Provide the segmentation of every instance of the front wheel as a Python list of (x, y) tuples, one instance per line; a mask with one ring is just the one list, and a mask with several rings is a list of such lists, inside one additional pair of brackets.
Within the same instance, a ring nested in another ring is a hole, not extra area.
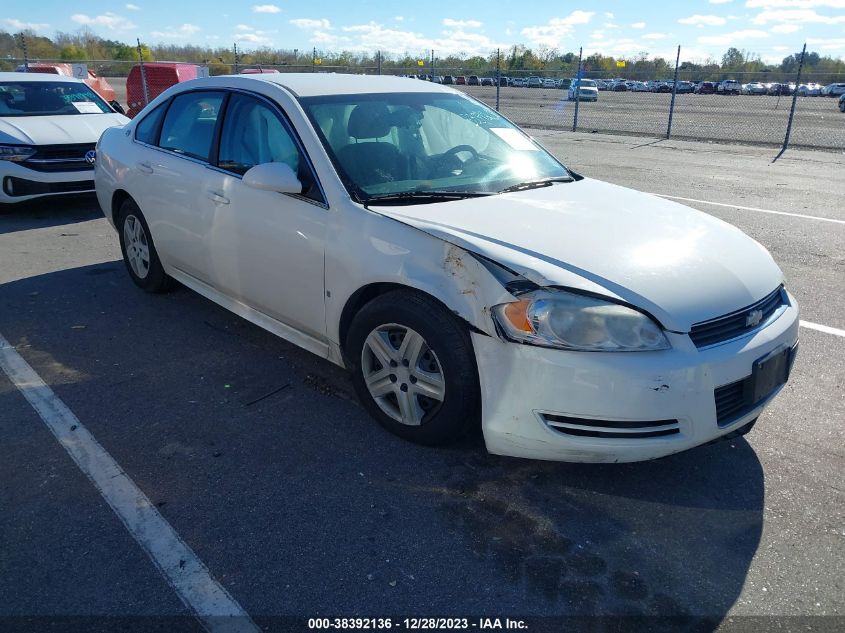
[(359, 311), (351, 323), (345, 347), (346, 356), (353, 374), (353, 383), (360, 400), (371, 415), (392, 433), (420, 444), (437, 445), (449, 443), (464, 435), (477, 419), (479, 399), (478, 375), (472, 345), (466, 326), (437, 302), (424, 294), (409, 290), (397, 290), (376, 298)]

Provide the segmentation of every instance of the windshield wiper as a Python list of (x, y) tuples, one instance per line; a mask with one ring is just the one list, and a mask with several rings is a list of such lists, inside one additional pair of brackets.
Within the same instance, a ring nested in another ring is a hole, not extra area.
[(418, 203), (432, 203), (459, 200), (492, 195), (492, 192), (472, 192), (450, 191), (407, 191), (403, 192), (369, 196), (364, 202), (365, 205), (396, 202), (413, 204)]
[(519, 191), (541, 187), (548, 186), (556, 182), (573, 182), (574, 178), (567, 176), (561, 176), (529, 181), (527, 181), (510, 186), (498, 192), (499, 193), (505, 193)]

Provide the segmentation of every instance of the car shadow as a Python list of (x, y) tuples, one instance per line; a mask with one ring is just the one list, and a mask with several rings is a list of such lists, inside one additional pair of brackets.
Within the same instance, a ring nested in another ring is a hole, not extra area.
[[(271, 599), (287, 590), (270, 577), (237, 576), (240, 569), (293, 565), (283, 542), (295, 553), (299, 529), (304, 543), (320, 542), (320, 553), (297, 571), (295, 603), (307, 614), (316, 595), (332, 596), (324, 612), (341, 612), (369, 600), (383, 612), (420, 610), (419, 594), (451, 611), (553, 616), (625, 617), (625, 630), (712, 631), (737, 602), (762, 535), (765, 473), (751, 445), (740, 437), (649, 462), (630, 464), (571, 464), (514, 459), (486, 454), (478, 433), (451, 447), (432, 449), (412, 445), (380, 430), (357, 403), (346, 372), (265, 332), (182, 287), (166, 295), (148, 295), (133, 287), (120, 260), (46, 274), (0, 285), (0, 333), (16, 347), (155, 502), (167, 499), (163, 512), (178, 529), (185, 524), (197, 540), (202, 522), (189, 509), (204, 503), (201, 516), (224, 519), (227, 534), (250, 534), (248, 547), (240, 545), (232, 582)], [(415, 584), (406, 596), (392, 584), (384, 596), (366, 588), (349, 604), (336, 579), (374, 567), (371, 545), (377, 534), (380, 549), (401, 551)], [(486, 586), (485, 594), (457, 589), (468, 582)], [(223, 502), (235, 498), (251, 513), (235, 512)], [(225, 556), (206, 561), (212, 569), (228, 565)], [(292, 491), (280, 489), (278, 481), (294, 481)], [(202, 494), (202, 486), (213, 481), (213, 494)], [(332, 567), (345, 560), (355, 571)]]
[(79, 194), (77, 195), (55, 197), (5, 205), (0, 204), (0, 234), (4, 234), (22, 231), (83, 222), (103, 217), (98, 205), (94, 194)]

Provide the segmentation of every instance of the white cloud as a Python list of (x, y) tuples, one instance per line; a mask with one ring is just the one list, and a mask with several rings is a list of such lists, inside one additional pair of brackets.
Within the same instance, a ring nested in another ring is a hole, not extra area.
[(638, 22), (631, 24), (631, 28), (637, 29), (641, 29), (645, 28), (646, 24), (645, 22), (641, 21), (642, 22)]
[(763, 11), (757, 15), (752, 19), (752, 23), (759, 25), (766, 24), (771, 22), (808, 23), (831, 24), (838, 24), (845, 23), (845, 15), (830, 16), (822, 15), (811, 9), (787, 9), (785, 10), (771, 10)]
[(534, 26), (523, 28), (521, 32), (533, 45), (545, 45), (551, 47), (558, 47), (565, 36), (571, 34), (575, 25), (585, 24), (589, 23), (595, 13), (587, 11), (575, 10), (567, 16), (562, 18), (558, 17), (552, 18), (544, 25)]
[(795, 32), (803, 28), (799, 25), (793, 24), (779, 24), (772, 27), (771, 30), (774, 33), (781, 33), (786, 34)]
[(14, 30), (19, 31), (29, 30), (36, 31), (44, 30), (48, 28), (50, 24), (26, 22), (13, 18), (6, 18), (3, 22)]
[(300, 19), (293, 19), (289, 20), (289, 23), (303, 30), (316, 30), (318, 29), (331, 30), (332, 28), (329, 20), (325, 18), (321, 19), (298, 18)]
[(393, 18), (395, 22), (400, 22), (404, 21), (405, 17), (400, 15), (401, 16), (396, 16)]
[(137, 5), (130, 3), (124, 5), (127, 10), (134, 11), (140, 11), (141, 7)]
[(614, 19), (615, 17), (615, 16), (613, 12), (605, 12), (604, 14), (606, 18), (610, 19)]
[(664, 39), (669, 36), (664, 33), (655, 32), (653, 33), (649, 33), (642, 36), (642, 39), (649, 40), (657, 40)]
[(406, 53), (427, 57), (429, 51), (433, 48), (438, 56), (453, 54), (473, 55), (478, 54), (486, 55), (497, 48), (507, 49), (508, 44), (495, 41), (480, 33), (465, 31), (461, 29), (449, 29), (442, 31), (440, 37), (428, 37), (418, 32), (401, 30), (372, 21), (365, 24), (344, 26), (341, 30), (346, 34), (343, 39), (343, 49), (359, 52), (371, 52), (379, 49), (385, 53), (401, 55)]
[(265, 4), (261, 5), (252, 5), (252, 11), (256, 13), (262, 13), (275, 14), (281, 12), (281, 8), (273, 4)]
[(826, 51), (845, 51), (845, 38), (808, 38), (807, 43), (815, 48), (819, 48)]
[(458, 28), (480, 28), (483, 24), (482, 22), (475, 20), (459, 20), (448, 18), (446, 18), (441, 21), (444, 26)]
[(718, 26), (726, 24), (727, 20), (723, 17), (714, 15), (704, 15), (696, 14), (685, 18), (679, 19), (678, 22), (682, 24), (698, 26)]
[(841, 9), (845, 8), (845, 0), (747, 0), (745, 6), (748, 8), (762, 8), (766, 9), (773, 8), (781, 8), (804, 9), (819, 7), (825, 7), (837, 9)]
[(75, 14), (71, 16), (71, 20), (79, 24), (90, 26), (101, 26), (113, 31), (122, 31), (134, 29), (136, 25), (126, 18), (107, 11), (106, 13), (92, 17), (85, 14)]
[(709, 3), (718, 5), (719, 4), (724, 4), (732, 2), (734, 0), (709, 0)]
[(696, 39), (700, 44), (722, 45), (734, 45), (743, 40), (770, 37), (766, 31), (747, 29), (718, 35), (708, 36), (701, 36)]
[(237, 41), (264, 46), (269, 46), (272, 42), (271, 38), (259, 31), (254, 32), (238, 33), (235, 38)]
[(255, 28), (248, 25), (242, 24), (237, 24), (235, 28), (237, 32), (238, 31), (244, 32), (253, 31), (255, 30)]
[(177, 28), (171, 28), (161, 31), (153, 31), (149, 34), (154, 38), (165, 39), (183, 39), (186, 37), (194, 34), (201, 30), (197, 25), (186, 23)]

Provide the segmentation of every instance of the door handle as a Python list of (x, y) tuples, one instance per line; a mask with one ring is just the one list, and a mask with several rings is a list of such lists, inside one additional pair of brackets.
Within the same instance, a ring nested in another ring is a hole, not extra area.
[(230, 200), (218, 192), (211, 190), (207, 190), (207, 197), (213, 201), (218, 204), (229, 204)]
[(139, 171), (148, 174), (152, 174), (153, 170), (152, 166), (147, 162), (141, 162), (136, 165)]

